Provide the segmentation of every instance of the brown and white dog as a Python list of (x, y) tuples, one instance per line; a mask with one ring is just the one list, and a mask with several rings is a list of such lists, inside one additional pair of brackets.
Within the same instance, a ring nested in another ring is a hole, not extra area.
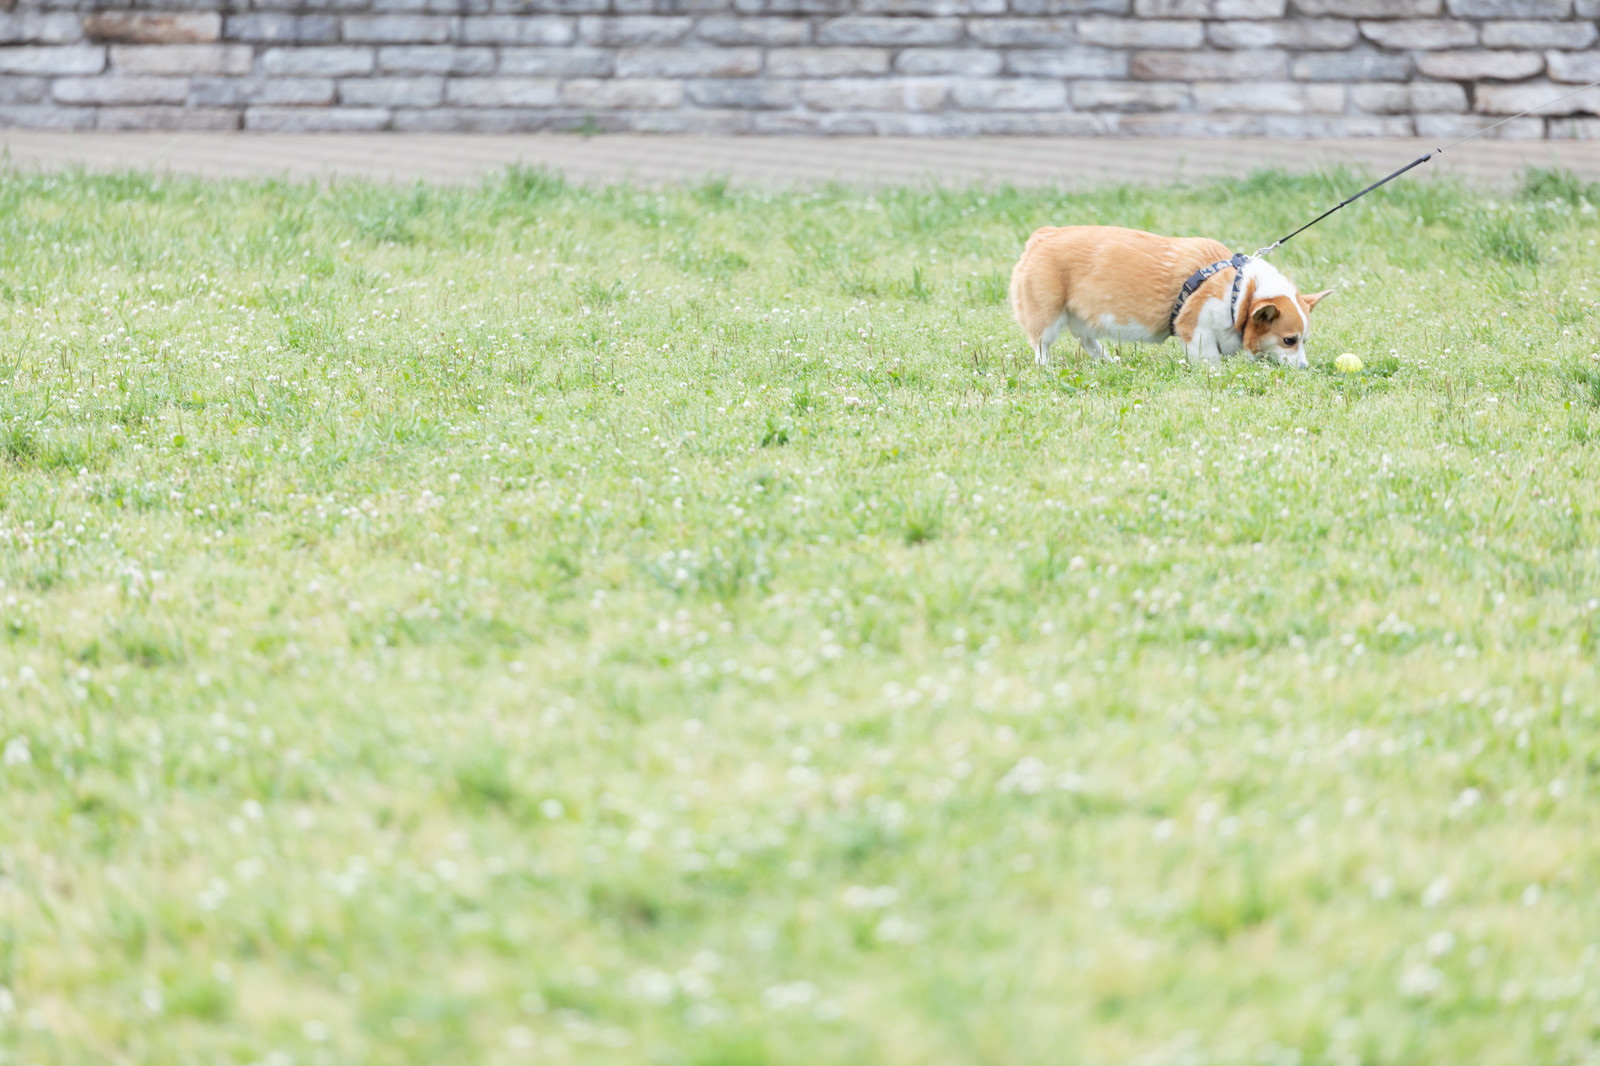
[(1010, 294), (1015, 318), (1027, 336), (1039, 365), (1048, 365), (1050, 346), (1064, 330), (1073, 334), (1091, 358), (1105, 358), (1100, 339), (1157, 344), (1176, 334), (1191, 361), (1214, 364), (1241, 349), (1299, 368), (1307, 367), (1305, 352), (1311, 309), (1332, 290), (1301, 296), (1294, 284), (1263, 259), (1232, 255), (1222, 243), (1204, 238), (1168, 238), (1142, 231), (1108, 226), (1043, 227), (1031, 235), (1011, 277)]

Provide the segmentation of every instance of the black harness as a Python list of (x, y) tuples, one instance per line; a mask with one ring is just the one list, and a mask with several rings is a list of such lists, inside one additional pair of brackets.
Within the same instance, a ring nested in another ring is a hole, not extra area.
[(1235, 268), (1236, 274), (1230, 296), (1230, 315), (1235, 310), (1239, 285), (1243, 275), (1243, 268), (1252, 258), (1242, 253), (1237, 253), (1230, 260), (1215, 262), (1201, 269), (1189, 277), (1183, 286), (1169, 318), (1169, 335), (1175, 334), (1175, 326), (1176, 320), (1188, 298), (1210, 277), (1219, 271), (1230, 266)]

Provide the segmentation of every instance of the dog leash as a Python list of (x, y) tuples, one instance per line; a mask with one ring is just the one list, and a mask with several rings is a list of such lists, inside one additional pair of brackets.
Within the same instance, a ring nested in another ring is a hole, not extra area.
[(1541, 103), (1521, 113), (1509, 117), (1452, 142), (1447, 145), (1431, 150), (1385, 177), (1351, 196), (1304, 225), (1256, 252), (1252, 258), (1264, 257), (1295, 236), (1318, 223), (1344, 207), (1403, 174), (1451, 148), (1489, 132), (1499, 127), (1556, 103), (1563, 101), (1600, 85), (1599, 79), (1563, 95)]

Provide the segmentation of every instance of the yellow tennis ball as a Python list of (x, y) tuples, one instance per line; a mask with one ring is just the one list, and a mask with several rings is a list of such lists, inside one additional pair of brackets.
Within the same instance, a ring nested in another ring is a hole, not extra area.
[(1335, 368), (1340, 372), (1346, 374), (1352, 374), (1360, 372), (1364, 366), (1362, 359), (1354, 353), (1348, 352), (1338, 356), (1335, 363)]

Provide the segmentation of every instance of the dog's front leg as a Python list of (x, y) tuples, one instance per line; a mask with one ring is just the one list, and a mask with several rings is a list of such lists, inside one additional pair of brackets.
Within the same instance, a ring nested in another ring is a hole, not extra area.
[(1208, 330), (1198, 328), (1186, 347), (1186, 353), (1191, 363), (1204, 363), (1214, 367), (1220, 365), (1222, 357), (1215, 335)]
[(1104, 349), (1097, 338), (1087, 334), (1076, 334), (1079, 341), (1085, 353), (1095, 361), (1103, 361), (1106, 357)]

